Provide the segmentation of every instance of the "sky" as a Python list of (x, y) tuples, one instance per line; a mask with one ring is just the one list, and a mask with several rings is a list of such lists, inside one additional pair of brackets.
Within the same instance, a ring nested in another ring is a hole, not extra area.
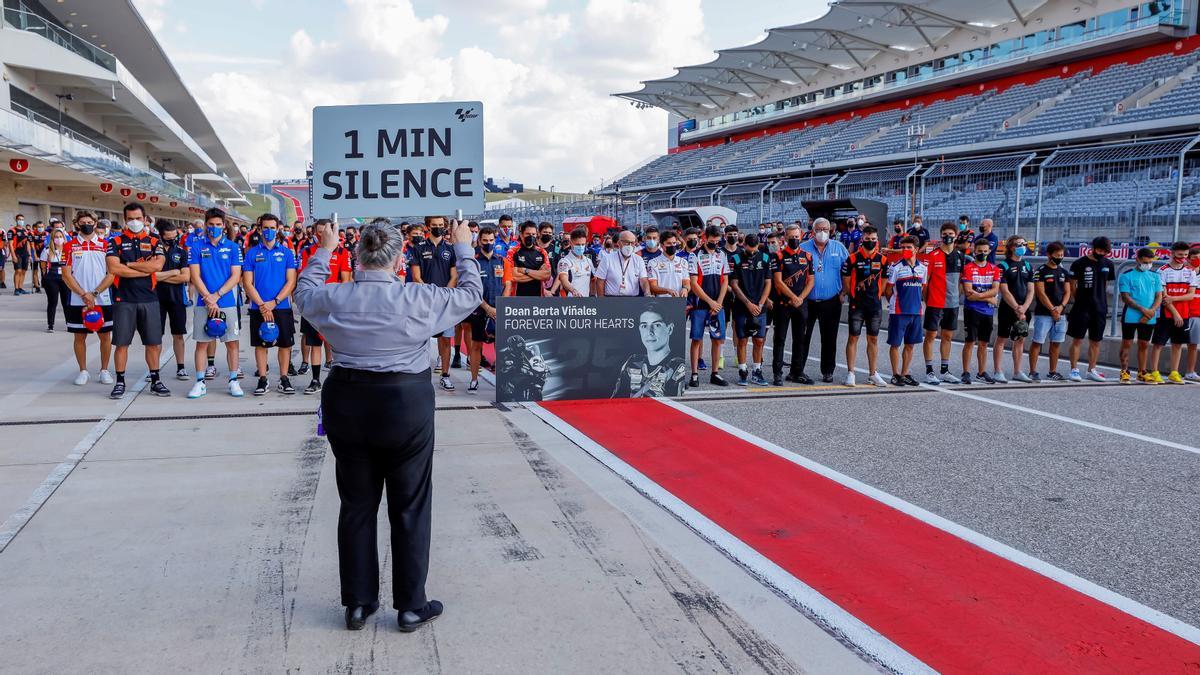
[(809, 20), (827, 11), (823, 0), (259, 0), (133, 0), (249, 180), (302, 177), (311, 154), (311, 109), (317, 105), (482, 100), (485, 114), (485, 174), (561, 191), (585, 192), (666, 149), (666, 112), (638, 109), (610, 94), (640, 89), (639, 81), (672, 75), (674, 67), (711, 61), (715, 51), (761, 40), (767, 28)]

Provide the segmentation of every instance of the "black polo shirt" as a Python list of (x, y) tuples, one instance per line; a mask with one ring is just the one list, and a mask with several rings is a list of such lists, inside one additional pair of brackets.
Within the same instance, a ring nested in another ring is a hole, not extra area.
[(1028, 297), (1029, 286), (1033, 279), (1033, 270), (1031, 264), (1025, 260), (1015, 261), (1006, 259), (998, 263), (1002, 273), (1001, 283), (1007, 286), (1011, 295), (1018, 304), (1023, 304)]
[[(519, 268), (534, 270), (548, 268), (549, 260), (548, 255), (545, 250), (539, 247), (526, 247), (522, 245), (511, 250), (509, 254), (509, 262), (512, 269)], [(541, 297), (543, 289), (543, 282), (535, 280), (514, 283), (513, 295), (522, 296)]]
[[(1033, 283), (1042, 282), (1044, 285), (1044, 291), (1053, 308), (1062, 304), (1069, 275), (1067, 270), (1061, 265), (1054, 268), (1044, 264), (1033, 274)], [(1051, 316), (1051, 310), (1039, 301), (1034, 303), (1034, 315)]]
[[(116, 257), (123, 264), (147, 260), (164, 254), (160, 240), (144, 231), (140, 235), (122, 234), (111, 239), (108, 244), (107, 257)], [(114, 283), (115, 301), (140, 303), (145, 302), (158, 302), (158, 297), (154, 289), (156, 284), (153, 275), (147, 277), (131, 278), (124, 278), (117, 276)]]
[(1073, 261), (1070, 271), (1071, 277), (1077, 284), (1071, 313), (1088, 312), (1097, 316), (1107, 316), (1108, 307), (1107, 282), (1115, 279), (1115, 267), (1113, 262), (1106, 258), (1096, 261), (1090, 256), (1085, 256)]
[[(170, 271), (188, 268), (188, 250), (181, 242), (179, 236), (172, 240), (161, 240), (164, 258), (163, 271)], [(176, 284), (165, 283), (156, 284), (155, 288), (159, 301), (180, 304), (184, 304), (185, 300), (184, 284)]]
[(452, 246), (443, 240), (436, 244), (427, 240), (416, 246), (413, 250), (413, 262), (419, 267), (422, 282), (441, 287), (448, 287), (450, 280), (450, 273), (456, 263), (456, 257)]
[(776, 258), (772, 260), (771, 273), (780, 272), (783, 282), (798, 297), (806, 287), (808, 278), (812, 271), (812, 258), (808, 251), (785, 248), (779, 252)]
[(771, 271), (771, 258), (770, 254), (760, 250), (752, 253), (743, 248), (729, 255), (732, 279), (737, 281), (744, 295), (753, 302), (757, 302), (762, 296), (764, 288), (770, 283)]

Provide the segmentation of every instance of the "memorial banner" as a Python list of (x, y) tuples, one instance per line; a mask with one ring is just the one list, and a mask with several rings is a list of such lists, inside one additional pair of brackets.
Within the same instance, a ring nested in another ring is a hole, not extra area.
[(498, 402), (553, 400), (682, 396), (690, 373), (686, 348), (686, 302), (680, 298), (565, 298), (505, 297), (498, 300), (496, 327), (496, 385)]

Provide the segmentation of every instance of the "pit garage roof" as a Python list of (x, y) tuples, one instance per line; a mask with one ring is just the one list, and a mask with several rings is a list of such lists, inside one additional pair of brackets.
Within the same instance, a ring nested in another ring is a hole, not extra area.
[(744, 108), (748, 99), (783, 98), (808, 86), (821, 74), (862, 71), (881, 55), (904, 55), (922, 48), (934, 50), (956, 31), (972, 32), (986, 38), (991, 28), (1015, 21), (1021, 23), (1050, 0), (933, 0), (910, 2), (883, 0), (842, 0), (831, 3), (828, 13), (812, 21), (770, 29), (762, 41), (746, 46), (717, 51), (717, 59), (705, 64), (677, 68), (675, 76), (645, 81), (641, 90), (615, 95), (690, 117), (706, 117)]

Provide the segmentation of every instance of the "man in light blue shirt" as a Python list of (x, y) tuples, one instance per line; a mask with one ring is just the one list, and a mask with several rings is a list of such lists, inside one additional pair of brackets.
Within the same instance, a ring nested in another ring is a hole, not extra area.
[[(200, 398), (208, 392), (205, 381), (209, 376), (205, 368), (208, 343), (218, 339), (225, 343), (229, 370), (229, 393), (237, 398), (244, 395), (236, 379), (238, 367), (239, 325), (235, 291), (241, 282), (243, 261), (241, 247), (225, 237), (225, 213), (219, 208), (210, 208), (205, 214), (205, 237), (189, 242), (189, 264), (192, 283), (196, 291), (197, 301), (193, 311), (193, 337), (196, 342), (195, 357), (197, 380), (187, 398)], [(209, 318), (223, 318), (226, 328), (224, 334), (218, 337), (210, 336), (204, 327)], [(216, 368), (210, 367), (214, 377)]]
[(819, 323), (821, 338), (821, 350), (820, 365), (822, 382), (832, 382), (836, 359), (836, 344), (841, 313), (842, 299), (844, 294), (841, 272), (842, 266), (849, 256), (848, 250), (842, 243), (831, 238), (832, 226), (826, 218), (816, 218), (812, 223), (812, 236), (799, 247), (809, 253), (812, 259), (813, 290), (808, 297), (808, 312), (804, 338), (801, 345), (802, 351), (798, 359), (802, 368), (807, 361), (814, 327)]

